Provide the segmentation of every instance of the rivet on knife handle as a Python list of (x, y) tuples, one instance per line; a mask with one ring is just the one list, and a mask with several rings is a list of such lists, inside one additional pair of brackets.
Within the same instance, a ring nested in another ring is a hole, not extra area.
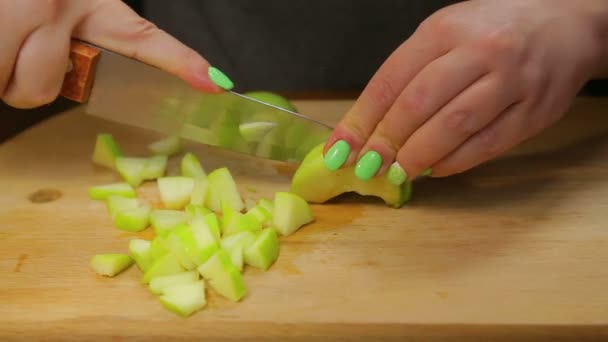
[(100, 55), (100, 50), (77, 40), (72, 39), (71, 43), (69, 56), (71, 64), (68, 72), (65, 76), (64, 81), (60, 95), (64, 97), (80, 103), (86, 102), (90, 94), (91, 87), (94, 79), (94, 71)]

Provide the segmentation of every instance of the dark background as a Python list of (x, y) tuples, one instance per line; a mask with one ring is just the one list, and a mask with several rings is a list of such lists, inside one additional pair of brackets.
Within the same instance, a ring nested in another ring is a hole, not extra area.
[[(28, 110), (20, 110), (12, 108), (1, 102), (0, 103), (0, 142), (10, 138), (32, 125), (56, 114), (78, 105), (70, 101), (59, 97), (55, 102), (39, 108)], [(608, 80), (595, 80), (588, 83), (581, 91), (580, 95), (593, 96), (608, 96)], [(349, 96), (356, 96), (357, 92), (362, 88), (363, 84), (356, 83), (352, 83), (332, 85), (334, 89), (339, 89), (335, 92), (338, 96), (345, 93)], [(126, 0), (125, 3), (129, 4), (134, 10), (143, 15), (144, 11), (143, 2), (139, 0)], [(268, 90), (276, 91), (285, 94), (286, 96), (305, 97), (307, 94), (298, 93), (282, 92), (279, 84), (277, 89), (272, 88), (269, 82)], [(238, 74), (238, 69), (231, 70), (229, 64), (220, 68), (227, 69)], [(188, 37), (181, 37), (179, 32), (173, 32), (169, 29), (170, 33), (174, 34), (181, 39)], [(308, 92), (308, 95), (315, 96), (313, 92)], [(373, 72), (373, 68), (371, 68), (368, 73)], [(220, 55), (216, 58), (220, 59)]]

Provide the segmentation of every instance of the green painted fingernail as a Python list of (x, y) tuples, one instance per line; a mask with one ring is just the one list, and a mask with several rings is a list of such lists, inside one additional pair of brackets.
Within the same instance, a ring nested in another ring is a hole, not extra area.
[(326, 168), (332, 171), (338, 170), (347, 160), (351, 150), (349, 145), (345, 140), (340, 140), (335, 142), (333, 146), (328, 150), (325, 156), (324, 161)]
[(424, 177), (429, 176), (431, 175), (433, 171), (432, 168), (428, 168), (422, 172), (421, 175), (422, 176)]
[(229, 90), (233, 88), (234, 86), (233, 82), (232, 82), (228, 76), (218, 69), (212, 66), (210, 66), (208, 70), (208, 74), (212, 82), (213, 82), (218, 86), (224, 89)]
[(382, 164), (382, 158), (379, 153), (370, 150), (363, 155), (360, 159), (355, 168), (355, 173), (358, 178), (362, 180), (368, 180), (372, 178), (376, 174), (380, 168)]
[(403, 169), (398, 162), (395, 161), (389, 168), (387, 174), (387, 178), (390, 183), (394, 185), (400, 185), (404, 183), (407, 179), (407, 174)]

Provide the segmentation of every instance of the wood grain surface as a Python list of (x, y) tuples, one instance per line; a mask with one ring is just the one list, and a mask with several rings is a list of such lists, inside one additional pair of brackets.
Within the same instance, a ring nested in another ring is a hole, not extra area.
[[(141, 274), (135, 266), (112, 280), (97, 276), (89, 269), (88, 260), (95, 253), (126, 252), (128, 239), (134, 236), (153, 237), (149, 230), (133, 235), (113, 228), (103, 204), (87, 199), (88, 186), (118, 181), (116, 174), (92, 165), (90, 160), (96, 132), (112, 132), (126, 152), (132, 155), (145, 154), (145, 145), (160, 136), (107, 122), (83, 114), (79, 107), (37, 125), (0, 146), (0, 340), (158, 340), (189, 339), (212, 340), (402, 340), (415, 341), (446, 340), (571, 340), (608, 338), (608, 100), (580, 98), (564, 121), (502, 158), (463, 174), (443, 179), (427, 179), (415, 185), (413, 200), (400, 210), (388, 208), (376, 199), (347, 195), (323, 205), (313, 205), (316, 221), (281, 242), (281, 253), (275, 266), (265, 273), (248, 267), (244, 275), (250, 294), (238, 305), (209, 293), (209, 307), (186, 320), (164, 310), (156, 298), (138, 282)], [(221, 166), (231, 167), (245, 197), (271, 196), (273, 192), (288, 189), (292, 169), (202, 146), (190, 146), (208, 170)], [(302, 112), (333, 124), (350, 105), (350, 101), (300, 101), (295, 103)], [(142, 198), (153, 204), (159, 203), (155, 185), (149, 182), (139, 190)], [(171, 162), (171, 173), (175, 173), (179, 157)]]

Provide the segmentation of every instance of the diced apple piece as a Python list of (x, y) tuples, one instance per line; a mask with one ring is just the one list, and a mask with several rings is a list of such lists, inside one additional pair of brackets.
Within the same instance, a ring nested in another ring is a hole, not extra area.
[(113, 277), (118, 274), (125, 270), (133, 264), (133, 260), (128, 254), (112, 253), (107, 254), (98, 254), (92, 257), (90, 261), (90, 264), (95, 273), (100, 275), (109, 277)]
[(95, 164), (114, 170), (116, 158), (122, 156), (122, 153), (117, 143), (112, 135), (107, 133), (97, 134), (92, 160)]
[(225, 250), (220, 249), (206, 262), (198, 267), (197, 269), (204, 279), (206, 279), (212, 289), (222, 296), (232, 301), (237, 302), (245, 296), (247, 291), (241, 273), (232, 262), (230, 255)]
[(244, 265), (244, 261), (243, 248), (242, 246), (238, 246), (229, 251), (230, 253), (231, 260), (233, 264), (238, 270), (242, 272)]
[(168, 157), (165, 155), (160, 155), (147, 158), (146, 163), (144, 169), (141, 174), (142, 180), (154, 180), (162, 177), (165, 175), (168, 163)]
[(114, 219), (114, 223), (116, 227), (122, 230), (133, 232), (138, 232), (143, 230), (148, 227), (151, 208), (148, 206), (138, 206), (140, 207), (118, 211)]
[(160, 236), (156, 236), (151, 242), (150, 247), (150, 257), (153, 263), (155, 262), (163, 256), (169, 253), (169, 251), (165, 245), (164, 241), (164, 237)]
[(135, 190), (130, 184), (123, 182), (115, 183), (103, 185), (95, 186), (89, 188), (89, 197), (94, 200), (106, 200), (109, 196), (114, 195), (130, 198), (135, 198), (137, 195)]
[(209, 183), (207, 179), (195, 178), (193, 187), (190, 199), (190, 204), (199, 206), (203, 206), (205, 203), (209, 188)]
[(158, 187), (163, 205), (168, 209), (181, 210), (190, 202), (194, 184), (194, 179), (189, 177), (177, 176), (172, 176), (170, 177), (162, 177), (157, 180)]
[(138, 208), (140, 205), (138, 198), (132, 198), (124, 197), (116, 195), (110, 195), (106, 200), (106, 206), (112, 220), (114, 220), (119, 212)]
[(286, 236), (290, 235), (303, 226), (313, 221), (314, 219), (309, 204), (299, 196), (288, 192), (279, 192), (275, 193), (273, 220), (273, 225), (281, 235)]
[(222, 209), (222, 203), (225, 203), (231, 207), (234, 211), (241, 212), (244, 208), (244, 203), (239, 191), (237, 185), (228, 168), (225, 167), (219, 168), (213, 171), (208, 175), (209, 185), (209, 192), (207, 196), (207, 207), (218, 214)]
[(180, 152), (182, 148), (182, 143), (180, 137), (175, 135), (171, 135), (154, 142), (148, 145), (148, 149), (153, 153), (159, 155), (163, 155), (170, 156), (176, 154)]
[(245, 263), (251, 266), (259, 268), (265, 271), (269, 269), (272, 264), (277, 260), (280, 251), (278, 235), (274, 229), (264, 229), (256, 238), (255, 242), (244, 250), (244, 255)]
[(154, 294), (159, 295), (164, 294), (164, 289), (177, 285), (187, 284), (199, 281), (199, 273), (196, 271), (188, 271), (190, 272), (185, 272), (162, 276), (151, 278), (149, 285), (150, 291)]
[(198, 216), (203, 216), (213, 212), (210, 210), (202, 206), (192, 204), (188, 204), (185, 208), (185, 212), (193, 218), (193, 217)]
[(259, 205), (256, 205), (248, 211), (246, 215), (252, 216), (256, 218), (262, 225), (272, 222), (272, 213), (270, 212), (265, 208)]
[(204, 282), (200, 280), (196, 282), (176, 285), (165, 289), (165, 294), (160, 296), (160, 302), (166, 309), (175, 313), (183, 317), (187, 317), (200, 310), (206, 306), (206, 300)]
[(146, 284), (153, 278), (161, 276), (174, 274), (184, 272), (186, 271), (181, 265), (179, 261), (175, 255), (171, 253), (167, 253), (162, 256), (155, 261), (149, 269), (145, 272), (143, 277), (142, 282)]
[(256, 240), (257, 235), (253, 232), (249, 231), (245, 231), (224, 238), (221, 242), (221, 248), (227, 251), (231, 251), (236, 248), (241, 247), (245, 249), (254, 243)]
[(264, 136), (277, 125), (279, 125), (275, 122), (271, 122), (260, 121), (254, 122), (243, 123), (239, 125), (239, 131), (242, 137), (248, 142), (257, 142), (261, 141)]
[(151, 247), (152, 244), (151, 241), (142, 239), (131, 239), (129, 242), (129, 249), (130, 255), (134, 260), (138, 268), (143, 272), (147, 271), (153, 263), (153, 257)]
[(193, 153), (189, 152), (183, 156), (181, 163), (181, 175), (187, 177), (198, 179), (203, 179), (207, 177), (206, 173), (199, 160)]
[(144, 181), (144, 177), (145, 171), (147, 164), (147, 158), (131, 157), (125, 157), (121, 156), (116, 158), (116, 169), (125, 182), (129, 184), (134, 187), (138, 187)]
[(261, 223), (255, 216), (243, 214), (239, 212), (233, 212), (233, 214), (228, 217), (224, 216), (223, 236), (228, 236), (239, 233), (245, 231), (258, 231), (263, 228)]
[(221, 237), (221, 226), (218, 219), (217, 215), (214, 213), (209, 213), (204, 216), (204, 218), (206, 222), (208, 227), (214, 235), (215, 236), (217, 241), (220, 241)]
[(218, 239), (208, 226), (204, 218), (200, 216), (193, 219), (190, 226), (195, 243), (197, 247), (196, 251), (193, 255), (193, 258), (197, 266), (207, 261), (220, 247)]
[(274, 204), (269, 200), (265, 198), (263, 198), (258, 201), (258, 206), (263, 208), (267, 210), (268, 212), (272, 214), (274, 211)]
[(182, 224), (170, 231), (165, 239), (165, 245), (170, 251), (170, 253), (174, 254), (185, 269), (189, 271), (195, 269), (198, 265), (195, 259), (197, 255), (198, 248), (197, 247), (189, 225), (185, 224)]
[(188, 213), (182, 211), (166, 209), (153, 209), (150, 215), (150, 222), (154, 230), (157, 235), (163, 235), (177, 226), (184, 223), (187, 223), (189, 219)]
[(256, 206), (256, 201), (254, 199), (250, 198), (246, 198), (244, 202), (245, 204), (245, 209), (248, 211), (252, 209), (252, 208)]

